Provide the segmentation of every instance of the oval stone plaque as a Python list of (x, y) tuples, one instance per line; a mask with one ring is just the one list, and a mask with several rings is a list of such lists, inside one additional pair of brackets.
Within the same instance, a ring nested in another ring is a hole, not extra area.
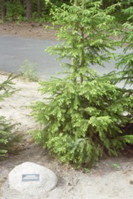
[(34, 195), (39, 195), (47, 192), (55, 188), (57, 184), (57, 178), (54, 172), (47, 168), (31, 162), (25, 162), (15, 167), (9, 174), (9, 179), (8, 177), (9, 183), (9, 187), (10, 189), (14, 189), (23, 193)]

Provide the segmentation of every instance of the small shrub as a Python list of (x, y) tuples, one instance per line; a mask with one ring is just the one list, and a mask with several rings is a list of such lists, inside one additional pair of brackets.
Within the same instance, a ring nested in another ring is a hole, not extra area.
[[(20, 140), (20, 136), (18, 135), (14, 132), (14, 125), (9, 122), (5, 117), (1, 116), (0, 117), (0, 159), (1, 159), (8, 155), (8, 154), (16, 151), (16, 143)], [(4, 100), (5, 98), (10, 96), (15, 92), (15, 88), (13, 88), (13, 84), (12, 79), (16, 78), (11, 74), (4, 82), (0, 83), (0, 101)]]
[(20, 68), (20, 73), (22, 76), (30, 81), (38, 81), (39, 80), (39, 76), (38, 75), (37, 70), (34, 64), (29, 62), (28, 60), (25, 60), (24, 63)]
[(9, 76), (6, 80), (1, 83), (0, 84), (0, 101), (5, 100), (3, 99), (10, 96), (15, 92), (15, 88), (13, 88), (14, 83), (11, 81), (17, 76), (13, 76), (13, 74), (9, 75)]
[(15, 133), (13, 129), (14, 129), (14, 125), (11, 124), (5, 117), (1, 116), (0, 117), (0, 159), (4, 159), (2, 158), (5, 157), (9, 154), (16, 152), (16, 143), (20, 140), (20, 136)]

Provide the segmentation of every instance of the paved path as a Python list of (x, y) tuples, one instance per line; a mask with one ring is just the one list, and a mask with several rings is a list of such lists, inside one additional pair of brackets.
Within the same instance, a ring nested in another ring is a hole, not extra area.
[[(47, 52), (46, 54), (45, 50), (47, 47), (56, 45), (59, 42), (55, 41), (42, 40), (32, 39), (23, 38), (8, 36), (0, 36), (0, 70), (3, 70), (9, 72), (16, 72), (18, 73), (20, 69), (20, 66), (22, 66), (24, 61), (27, 60), (32, 63), (36, 64), (36, 66), (40, 74), (43, 78), (48, 79), (51, 75), (55, 75), (55, 73), (60, 72), (63, 70), (60, 65), (60, 63), (55, 60), (57, 56), (50, 56)], [(98, 72), (99, 74), (103, 73), (107, 73), (113, 70), (114, 70), (115, 61), (111, 59), (111, 62), (106, 64), (107, 68), (103, 68), (95, 66), (94, 67)], [(123, 53), (123, 49), (119, 47), (116, 51), (117, 54), (121, 54)]]
[(15, 37), (4, 36), (0, 36), (0, 70), (6, 71), (9, 72), (16, 72), (18, 73), (25, 60), (27, 60), (32, 63), (36, 64), (36, 66), (38, 70), (41, 75), (42, 76), (47, 78), (59, 71), (60, 71), (61, 67), (57, 61), (55, 61), (56, 57), (57, 56), (51, 56), (47, 53), (45, 51), (46, 48), (54, 45), (58, 43), (54, 41), (30, 39)]

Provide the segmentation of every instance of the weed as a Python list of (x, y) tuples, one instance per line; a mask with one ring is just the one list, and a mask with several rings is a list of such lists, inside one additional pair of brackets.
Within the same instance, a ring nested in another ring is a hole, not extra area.
[(117, 163), (113, 163), (112, 166), (112, 168), (116, 169), (120, 169), (120, 165)]
[(30, 62), (27, 60), (25, 60), (23, 64), (20, 68), (20, 73), (24, 78), (29, 80), (30, 81), (38, 81), (39, 79), (38, 73), (36, 68), (35, 64)]

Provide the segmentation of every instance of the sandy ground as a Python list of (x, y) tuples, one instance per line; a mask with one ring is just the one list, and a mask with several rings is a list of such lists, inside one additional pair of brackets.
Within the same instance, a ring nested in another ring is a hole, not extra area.
[[(29, 130), (37, 128), (39, 126), (35, 122), (30, 116), (30, 110), (28, 107), (32, 102), (43, 98), (37, 91), (38, 85), (37, 83), (25, 81), (19, 78), (14, 80), (15, 86), (18, 90), (13, 96), (0, 103), (0, 114), (5, 116), (13, 122), (17, 123), (16, 130), (19, 133), (23, 134), (23, 139), (20, 144), (20, 151), (16, 154), (12, 155), (5, 160), (0, 162), (0, 199), (66, 199), (133, 199), (133, 158), (132, 154), (125, 153), (119, 157), (109, 157), (100, 161), (96, 166), (87, 173), (83, 170), (75, 170), (70, 166), (62, 164), (50, 156), (48, 155), (47, 151), (42, 150), (42, 148), (34, 143), (32, 137), (28, 134)], [(50, 169), (54, 171), (58, 177), (58, 183), (57, 188), (50, 192), (45, 195), (36, 197), (23, 194), (9, 189), (8, 184), (8, 174), (16, 165), (28, 161), (29, 161), (43, 165)], [(0, 27), (0, 34), (7, 35), (11, 33), (15, 35), (15, 29), (18, 36), (31, 37), (28, 33), (29, 28), (24, 25), (20, 35), (18, 25), (15, 24), (13, 30), (9, 31), (13, 24), (8, 25), (3, 23)], [(36, 30), (32, 31), (32, 38), (55, 39), (55, 32), (48, 33), (44, 37), (43, 32), (39, 33), (42, 28), (42, 26), (38, 26), (39, 29), (35, 28)], [(7, 79), (7, 74), (0, 72), (0, 81)], [(41, 33), (42, 37), (38, 35)], [(37, 31), (38, 33), (34, 33)]]

